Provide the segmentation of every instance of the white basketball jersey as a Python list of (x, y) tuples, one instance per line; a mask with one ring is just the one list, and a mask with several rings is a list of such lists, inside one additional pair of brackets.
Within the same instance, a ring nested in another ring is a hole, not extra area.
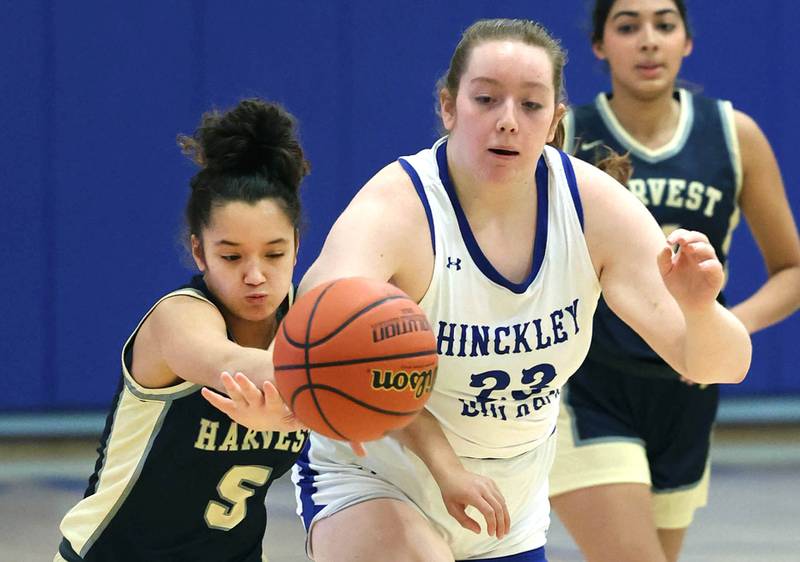
[(589, 255), (582, 228), (582, 210), (574, 172), (566, 154), (547, 146), (535, 172), (538, 204), (532, 271), (524, 282), (514, 284), (497, 272), (478, 246), (449, 177), (446, 156), (446, 137), (429, 149), (399, 160), (413, 181), (428, 216), (435, 256), (432, 281), (420, 305), (429, 317), (438, 344), (439, 368), (435, 387), (427, 407), (439, 421), (458, 455), (479, 458), (507, 458), (533, 450), (554, 432), (559, 404), (560, 388), (582, 363), (591, 342), (592, 318), (601, 289)]

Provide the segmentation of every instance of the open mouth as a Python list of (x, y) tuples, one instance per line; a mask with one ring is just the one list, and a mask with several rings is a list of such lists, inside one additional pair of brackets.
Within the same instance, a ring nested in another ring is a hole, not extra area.
[(641, 70), (648, 71), (654, 71), (659, 69), (663, 67), (663, 64), (647, 63), (645, 64), (641, 64), (637, 65), (637, 68)]
[(495, 148), (490, 148), (489, 151), (495, 154), (503, 156), (514, 156), (519, 155), (519, 152), (517, 151), (505, 149)]

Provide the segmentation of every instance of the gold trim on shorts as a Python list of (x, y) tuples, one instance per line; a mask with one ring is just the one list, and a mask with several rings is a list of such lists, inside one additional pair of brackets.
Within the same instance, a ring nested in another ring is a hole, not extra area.
[[(649, 466), (643, 441), (631, 438), (599, 438), (579, 444), (573, 422), (571, 407), (562, 400), (558, 421), (556, 456), (550, 474), (548, 494), (552, 497), (579, 489), (614, 483), (637, 483), (652, 486)], [(661, 491), (653, 493), (654, 517), (657, 528), (670, 529), (686, 528), (692, 522), (695, 510), (707, 504), (710, 475), (710, 466), (707, 462), (705, 472), (699, 482), (678, 489)]]

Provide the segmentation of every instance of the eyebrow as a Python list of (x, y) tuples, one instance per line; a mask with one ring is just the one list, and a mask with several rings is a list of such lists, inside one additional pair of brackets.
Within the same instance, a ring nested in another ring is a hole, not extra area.
[[(226, 246), (237, 247), (242, 245), (236, 242), (223, 239), (213, 242), (217, 246)], [(278, 238), (265, 242), (264, 245), (268, 246), (283, 243), (288, 243), (288, 240), (284, 238)]]
[[(488, 83), (494, 85), (499, 85), (500, 81), (492, 78), (486, 77), (476, 77), (469, 82), (473, 83), (478, 82), (483, 82)], [(524, 81), (523, 85), (527, 87), (538, 88), (547, 88), (547, 85), (545, 83), (537, 81)]]
[[(620, 17), (628, 16), (631, 17), (638, 17), (641, 15), (640, 12), (625, 10), (617, 12), (613, 15), (611, 19), (614, 20)], [(671, 8), (664, 8), (655, 12), (655, 16), (661, 16), (669, 14), (673, 14), (678, 15), (678, 13), (675, 9)]]

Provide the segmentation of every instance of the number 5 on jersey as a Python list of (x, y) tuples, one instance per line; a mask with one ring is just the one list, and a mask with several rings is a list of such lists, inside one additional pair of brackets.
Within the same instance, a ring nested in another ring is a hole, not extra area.
[(272, 471), (271, 467), (253, 465), (249, 466), (236, 465), (228, 470), (217, 485), (217, 490), (221, 498), (229, 503), (229, 505), (213, 500), (209, 501), (207, 505), (204, 518), (210, 528), (227, 531), (235, 527), (245, 518), (247, 511), (246, 500), (256, 492), (252, 489), (266, 484)]

